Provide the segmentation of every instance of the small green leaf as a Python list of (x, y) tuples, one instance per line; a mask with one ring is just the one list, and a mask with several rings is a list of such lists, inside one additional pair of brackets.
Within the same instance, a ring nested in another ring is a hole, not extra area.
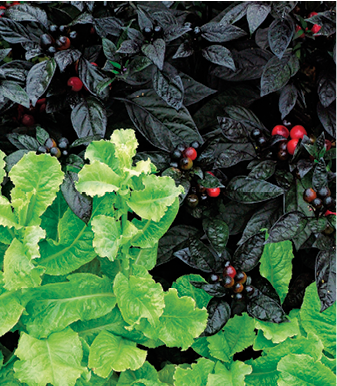
[(40, 257), (39, 246), (38, 244), (40, 240), (45, 238), (46, 233), (43, 229), (38, 226), (28, 226), (30, 227), (25, 227), (21, 229), (17, 232), (20, 236), (19, 237), (20, 241), (23, 243), (25, 252), (28, 257), (32, 259), (34, 259)]
[(119, 190), (120, 183), (123, 181), (122, 177), (115, 173), (110, 167), (105, 164), (95, 160), (89, 165), (85, 165), (82, 170), (78, 173), (79, 178), (78, 182), (75, 184), (79, 192), (88, 194), (90, 196), (95, 196), (102, 197), (105, 193), (110, 192), (114, 192)]
[(36, 386), (45, 386), (47, 382), (55, 386), (74, 385), (76, 381), (86, 369), (80, 364), (83, 355), (81, 342), (77, 334), (68, 328), (60, 332), (52, 334), (46, 339), (39, 340), (32, 337), (23, 332), (20, 338), (18, 347), (14, 354), (21, 359), (15, 363), (14, 368), (16, 377), (22, 382)]
[(118, 386), (128, 386), (133, 385), (136, 380), (146, 379), (147, 380), (158, 381), (158, 374), (154, 366), (152, 366), (149, 362), (145, 362), (140, 368), (134, 371), (129, 370), (125, 370), (127, 371), (121, 373), (118, 382)]
[(132, 158), (135, 156), (137, 147), (138, 147), (138, 143), (135, 135), (135, 131), (131, 129), (122, 129), (118, 130), (115, 130), (111, 136), (110, 140), (115, 146), (115, 153), (120, 163), (120, 168), (131, 168), (132, 162)]
[(20, 226), (18, 225), (16, 217), (12, 210), (12, 207), (10, 203), (7, 198), (1, 195), (0, 196), (0, 225), (11, 228), (11, 227), (20, 228)]
[(183, 368), (181, 365), (177, 367), (174, 376), (175, 381), (174, 386), (189, 386), (193, 385), (198, 386), (206, 386), (208, 374), (212, 373), (214, 366), (214, 362), (210, 360), (203, 358), (198, 358), (197, 363), (193, 363), (190, 368)]
[(136, 343), (110, 333), (106, 331), (102, 331), (95, 339), (90, 348), (89, 359), (89, 367), (98, 375), (104, 378), (108, 377), (112, 370), (120, 372), (127, 370), (127, 369), (136, 370), (144, 364), (146, 358), (147, 352), (136, 347)]
[(210, 352), (212, 356), (225, 362), (230, 362), (234, 354), (243, 350), (253, 344), (255, 337), (255, 331), (254, 333), (255, 324), (254, 319), (250, 317), (245, 313), (241, 316), (236, 315), (228, 321), (223, 330), (216, 334), (207, 338), (209, 345)]
[(215, 366), (214, 374), (208, 374), (208, 379), (207, 386), (224, 386), (222, 385), (231, 386), (246, 386), (244, 381), (245, 375), (252, 373), (252, 367), (239, 361), (235, 361), (230, 364), (229, 370), (228, 368), (220, 362), (217, 362)]
[(263, 253), (260, 259), (260, 274), (264, 277), (272, 284), (279, 296), (282, 304), (288, 292), (289, 283), (292, 275), (292, 260), (294, 257), (292, 250), (292, 245), (291, 241), (287, 240), (282, 242), (267, 244), (264, 247)]
[(0, 336), (2, 336), (7, 332), (13, 327), (14, 327), (20, 318), (23, 311), (24, 311), (25, 307), (21, 304), (20, 299), (19, 293), (15, 291), (5, 292), (0, 295), (0, 321), (1, 319), (0, 328)]
[(188, 275), (182, 276), (175, 281), (172, 285), (173, 288), (177, 289), (179, 297), (188, 296), (194, 299), (198, 308), (208, 307), (206, 306), (213, 297), (208, 294), (202, 289), (197, 288), (190, 283), (190, 281), (207, 282), (199, 275), (192, 274)]
[(94, 141), (89, 144), (86, 150), (85, 154), (85, 158), (90, 160), (91, 163), (97, 161), (107, 165), (114, 171), (118, 174), (119, 166), (119, 161), (115, 154), (115, 147), (113, 143), (103, 140), (98, 141)]
[(182, 186), (177, 188), (173, 179), (169, 177), (159, 177), (152, 175), (146, 175), (142, 181), (145, 187), (144, 190), (132, 191), (130, 200), (127, 201), (128, 206), (137, 214), (143, 218), (157, 222), (162, 218), (167, 210), (167, 207), (173, 204), (175, 200), (183, 190)]

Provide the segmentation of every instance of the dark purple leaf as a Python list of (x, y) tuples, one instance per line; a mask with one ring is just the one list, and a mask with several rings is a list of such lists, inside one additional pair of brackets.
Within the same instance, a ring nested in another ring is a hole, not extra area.
[(109, 35), (118, 36), (120, 35), (123, 24), (120, 19), (113, 17), (107, 17), (103, 18), (96, 18), (94, 19), (95, 29), (97, 33), (100, 37), (105, 38), (109, 36)]
[(279, 110), (281, 114), (281, 119), (284, 119), (291, 111), (294, 107), (296, 103), (297, 99), (297, 91), (296, 87), (292, 84), (287, 84), (281, 91), (281, 92), (279, 100)]
[(202, 37), (211, 42), (217, 42), (217, 43), (230, 41), (241, 37), (246, 35), (245, 31), (238, 27), (233, 25), (226, 25), (223, 23), (210, 22), (200, 27)]
[(25, 27), (18, 23), (10, 19), (4, 18), (0, 18), (0, 36), (6, 41), (13, 44), (21, 43), (26, 42), (30, 42), (31, 38), (28, 31)]
[(318, 292), (319, 297), (321, 301), (321, 312), (322, 312), (333, 304), (336, 300), (336, 250), (334, 249), (324, 251), (320, 251), (317, 256), (315, 266), (315, 272), (316, 284)]
[(213, 335), (220, 331), (230, 318), (231, 314), (231, 309), (227, 302), (220, 299), (215, 298), (210, 301), (207, 307), (208, 315), (208, 320), (206, 328), (204, 332), (205, 336)]
[(54, 58), (60, 70), (60, 72), (63, 72), (66, 68), (68, 66), (73, 63), (77, 61), (81, 56), (82, 55), (80, 51), (72, 49), (67, 49), (69, 50), (64, 50), (57, 52), (54, 56)]
[(317, 107), (317, 111), (318, 117), (327, 133), (333, 137), (334, 138), (336, 138), (336, 110), (334, 104), (330, 104), (330, 106), (326, 108), (324, 108), (320, 102), (318, 102)]
[(323, 107), (326, 108), (333, 102), (336, 100), (336, 80), (335, 71), (323, 71), (320, 75), (318, 81), (318, 87), (317, 91), (318, 93), (319, 99)]
[(312, 179), (312, 188), (316, 191), (323, 187), (327, 187), (328, 185), (328, 178), (327, 180), (328, 175), (325, 162), (323, 158), (322, 158), (317, 162), (319, 163), (315, 163), (315, 166)]
[(273, 176), (276, 170), (276, 161), (270, 160), (265, 160), (256, 165), (251, 171), (248, 176), (248, 177), (257, 179), (262, 180), (266, 180)]
[(233, 142), (245, 143), (250, 142), (249, 133), (246, 127), (242, 122), (226, 117), (218, 117), (219, 124), (223, 134), (226, 138)]
[(181, 58), (185, 58), (190, 56), (194, 53), (194, 49), (191, 46), (189, 42), (190, 41), (186, 41), (182, 43), (181, 43), (173, 57), (173, 59)]
[(152, 44), (146, 44), (141, 47), (141, 49), (145, 56), (149, 58), (160, 70), (163, 70), (163, 68), (165, 56), (166, 45), (164, 40), (162, 39), (155, 39)]
[(280, 59), (282, 58), (291, 41), (295, 31), (295, 24), (293, 20), (289, 15), (285, 15), (285, 16), (279, 19), (274, 20), (269, 27), (268, 34), (268, 39), (270, 48), (273, 53)]
[(267, 4), (265, 4), (261, 2), (252, 2), (248, 4), (247, 13), (247, 19), (249, 26), (250, 33), (253, 34), (260, 25), (261, 25), (268, 15), (271, 9), (271, 7)]
[(227, 224), (223, 220), (207, 218), (203, 220), (202, 225), (205, 232), (208, 240), (215, 251), (220, 255), (221, 255), (225, 248), (229, 237), (229, 229)]
[(194, 287), (202, 289), (210, 295), (213, 296), (217, 297), (221, 297), (225, 296), (228, 292), (228, 290), (224, 288), (220, 282), (213, 283), (209, 283), (194, 281), (190, 281), (190, 282)]
[(217, 92), (217, 91), (210, 88), (201, 83), (198, 82), (189, 76), (183, 73), (179, 72), (179, 74), (183, 83), (184, 91), (184, 99), (183, 103), (185, 106), (189, 106), (200, 101), (205, 98)]
[(10, 8), (7, 11), (8, 16), (13, 20), (18, 21), (23, 21), (38, 22), (42, 24), (46, 28), (48, 28), (48, 20), (46, 12), (36, 6), (30, 5), (26, 3), (22, 3)]
[(258, 233), (248, 239), (244, 242), (237, 248), (231, 261), (232, 265), (236, 268), (241, 270), (245, 272), (248, 272), (257, 266), (262, 255), (264, 247), (265, 237), (265, 232), (260, 232)]
[(227, 67), (235, 71), (235, 65), (231, 52), (226, 48), (220, 45), (212, 45), (202, 50), (202, 54), (205, 59), (215, 64), (217, 64), (222, 66)]

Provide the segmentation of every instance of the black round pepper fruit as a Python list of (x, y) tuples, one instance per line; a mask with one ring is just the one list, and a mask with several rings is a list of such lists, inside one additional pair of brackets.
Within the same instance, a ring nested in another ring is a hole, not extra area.
[(179, 166), (177, 162), (173, 161), (174, 162), (170, 162), (170, 166), (174, 168), (178, 168)]
[(254, 292), (255, 290), (253, 286), (249, 285), (248, 284), (245, 288), (245, 293), (246, 291), (247, 295), (251, 296)]
[(220, 277), (216, 274), (211, 274), (210, 279), (211, 282), (218, 282), (220, 279)]
[(40, 37), (40, 44), (41, 48), (45, 50), (52, 46), (53, 42), (53, 38), (48, 34), (42, 34)]
[(56, 48), (54, 46), (50, 46), (47, 50), (48, 53), (52, 54), (56, 53)]
[(242, 301), (244, 298), (243, 294), (241, 293), (235, 293), (234, 299), (237, 301)]
[(335, 200), (330, 196), (329, 196), (323, 199), (323, 205), (327, 208), (331, 207), (335, 204)]
[(252, 130), (250, 134), (252, 139), (254, 139), (254, 140), (260, 137), (262, 134), (261, 130), (257, 128), (256, 128)]
[(190, 147), (193, 147), (194, 149), (198, 149), (200, 146), (199, 142), (197, 141), (193, 141), (190, 145)]
[(38, 153), (41, 154), (47, 153), (47, 148), (44, 146), (39, 146), (37, 150)]
[(176, 149), (172, 154), (172, 159), (180, 159), (181, 155), (182, 157), (182, 152), (180, 150)]
[(72, 39), (76, 39), (77, 37), (77, 32), (75, 31), (71, 31), (69, 34), (69, 38)]
[(55, 158), (59, 158), (61, 156), (61, 152), (59, 148), (57, 147), (53, 147), (50, 149), (50, 153), (51, 155), (57, 157)]
[(51, 33), (56, 33), (58, 30), (58, 26), (56, 25), (50, 25), (49, 30)]
[(61, 149), (65, 149), (67, 148), (69, 144), (69, 140), (67, 138), (63, 137), (58, 141), (58, 147)]
[(198, 196), (194, 194), (191, 194), (186, 197), (186, 201), (187, 205), (191, 208), (194, 208), (198, 205), (199, 201)]
[(223, 285), (225, 288), (229, 288), (233, 287), (235, 283), (233, 278), (229, 276), (225, 276), (223, 280)]
[(256, 141), (257, 145), (261, 147), (265, 147), (267, 144), (267, 139), (263, 136), (261, 136), (257, 138)]
[(317, 191), (317, 196), (323, 199), (327, 197), (331, 196), (331, 192), (329, 188), (326, 186), (327, 187), (323, 187)]
[(321, 199), (319, 198), (315, 198), (311, 203), (314, 207), (316, 209), (320, 209), (322, 207), (323, 203)]

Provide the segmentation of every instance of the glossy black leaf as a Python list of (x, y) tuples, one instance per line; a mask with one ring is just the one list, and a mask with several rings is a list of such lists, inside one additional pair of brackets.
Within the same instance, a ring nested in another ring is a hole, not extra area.
[(271, 13), (275, 18), (283, 18), (284, 16), (285, 15), (290, 13), (294, 8), (298, 2), (296, 1), (278, 1), (276, 2), (272, 2), (271, 5), (272, 6)]
[(8, 80), (12, 80), (16, 81), (23, 82), (25, 81), (29, 71), (33, 66), (33, 64), (29, 62), (18, 60), (13, 60), (10, 62), (6, 63), (1, 66), (1, 71), (4, 77)]
[(36, 6), (30, 5), (26, 3), (20, 3), (14, 7), (10, 7), (7, 11), (7, 15), (13, 20), (18, 21), (25, 21), (38, 22), (42, 24), (46, 28), (48, 28), (48, 18), (46, 12)]
[(229, 236), (229, 229), (227, 224), (223, 220), (214, 218), (207, 218), (203, 220), (202, 225), (205, 232), (208, 240), (215, 251), (220, 255), (221, 255), (227, 244)]
[(73, 20), (69, 23), (68, 22), (68, 26), (80, 25), (85, 24), (93, 24), (94, 22), (94, 20), (93, 15), (87, 12), (84, 12), (79, 15)]
[(106, 111), (103, 104), (97, 99), (93, 97), (90, 97), (84, 100), (83, 100), (72, 110), (71, 117), (71, 121), (75, 131), (78, 137), (81, 138), (94, 135), (99, 135), (103, 138), (105, 134), (107, 122), (107, 118)]
[(141, 48), (141, 49), (145, 56), (151, 60), (160, 70), (163, 70), (163, 68), (165, 56), (166, 45), (164, 40), (162, 39), (155, 39), (152, 44), (144, 44)]
[(301, 179), (308, 173), (311, 171), (314, 165), (313, 164), (310, 160), (306, 159), (300, 159), (297, 164), (297, 170), (299, 175)]
[(119, 56), (120, 55), (116, 54), (117, 48), (116, 46), (111, 40), (103, 38), (102, 41), (102, 46), (104, 54), (108, 60), (115, 61)]
[(121, 20), (117, 18), (113, 17), (107, 17), (103, 18), (95, 18), (94, 21), (95, 29), (97, 33), (100, 37), (105, 38), (109, 36), (110, 35), (114, 36), (118, 36), (120, 35), (123, 24)]
[(210, 88), (201, 83), (198, 82), (191, 77), (183, 73), (179, 72), (179, 74), (183, 83), (184, 91), (184, 98), (183, 103), (185, 106), (189, 106), (200, 101), (205, 98), (217, 92), (217, 91)]
[(207, 246), (196, 237), (190, 237), (190, 247), (189, 247), (192, 258), (197, 266), (204, 272), (211, 272), (215, 270), (216, 266), (216, 262), (215, 258), (213, 254)]
[(249, 27), (250, 33), (253, 34), (260, 25), (261, 25), (268, 15), (271, 9), (270, 5), (260, 2), (252, 2), (248, 4), (247, 13), (247, 19)]
[(207, 336), (213, 335), (220, 331), (228, 321), (231, 315), (231, 309), (228, 303), (220, 299), (213, 298), (210, 302), (207, 307), (208, 316), (208, 320), (206, 328), (203, 334)]
[(282, 214), (282, 203), (280, 199), (272, 200), (266, 203), (258, 210), (254, 213), (248, 222), (244, 230), (241, 238), (238, 243), (238, 245), (242, 245), (244, 243), (253, 236), (259, 233), (261, 229), (269, 229), (278, 219)]
[(317, 107), (317, 113), (318, 117), (327, 133), (333, 137), (334, 138), (336, 138), (336, 110), (334, 105), (332, 104), (331, 103), (329, 107), (325, 108), (323, 106), (320, 102), (318, 102)]
[(19, 162), (23, 156), (29, 152), (30, 151), (26, 149), (22, 147), (20, 150), (15, 151), (7, 156), (5, 158), (6, 164), (5, 169), (7, 173), (9, 173), (13, 166)]
[(285, 86), (288, 83), (289, 79), (297, 73), (300, 67), (298, 58), (295, 56), (287, 53), (280, 59), (276, 57), (271, 58), (267, 63), (263, 71), (261, 79), (261, 96), (264, 96), (270, 93), (278, 90)]
[(315, 166), (312, 178), (312, 188), (317, 192), (320, 188), (328, 186), (328, 178), (327, 180), (328, 175), (325, 162), (323, 158), (321, 158), (315, 165)]
[(282, 308), (279, 303), (270, 297), (262, 293), (259, 289), (255, 288), (253, 295), (249, 299), (247, 303), (247, 311), (249, 315), (258, 319), (265, 322), (280, 323), (287, 321), (284, 310)]
[(2, 38), (3, 39), (8, 42), (14, 44), (28, 42), (32, 41), (31, 40), (31, 38), (27, 29), (22, 25), (10, 19), (6, 18), (0, 18), (0, 34)]
[(39, 143), (36, 139), (28, 135), (23, 134), (19, 134), (17, 137), (18, 142), (22, 145), (25, 149), (35, 151), (37, 150), (40, 144)]
[(244, 151), (238, 150), (234, 148), (232, 149), (228, 149), (220, 153), (215, 161), (214, 166), (216, 168), (228, 168), (233, 166), (243, 161), (248, 161), (254, 158), (252, 155)]
[(0, 61), (2, 61), (12, 50), (12, 48), (8, 48), (4, 49), (0, 49)]
[(336, 80), (335, 71), (323, 71), (320, 75), (318, 81), (318, 87), (317, 91), (318, 93), (319, 99), (323, 107), (326, 108), (333, 102), (336, 100)]
[(321, 302), (321, 312), (322, 312), (333, 304), (336, 300), (336, 252), (334, 248), (329, 250), (319, 252), (316, 258), (315, 267), (315, 272), (316, 284), (318, 292), (319, 297)]
[(272, 227), (269, 232), (269, 236), (265, 244), (271, 243), (275, 243), (280, 242), (286, 240), (291, 240), (302, 231), (305, 227), (308, 221), (305, 215), (301, 212), (297, 211), (292, 211), (294, 212), (289, 212), (283, 215)]
[(294, 107), (296, 103), (298, 94), (297, 92), (297, 88), (292, 84), (287, 84), (281, 91), (280, 97), (279, 100), (279, 110), (281, 114), (281, 119), (284, 119), (291, 111)]
[(96, 96), (103, 99), (108, 97), (109, 93), (108, 87), (103, 90), (100, 89), (99, 85), (111, 79), (102, 71), (95, 66), (94, 66), (86, 59), (83, 56), (79, 61), (78, 71), (79, 73), (79, 77), (90, 92)]
[(169, 25), (168, 28), (165, 29), (164, 35), (164, 39), (166, 42), (170, 42), (182, 36), (188, 32), (191, 31), (191, 28), (189, 27), (172, 24), (173, 25)]
[(268, 36), (268, 32), (269, 28), (260, 28), (256, 31), (255, 36), (255, 41), (258, 47), (264, 50), (267, 50), (269, 47)]
[(204, 142), (193, 120), (188, 111), (184, 106), (178, 111), (171, 107), (156, 94), (154, 90), (141, 90), (129, 96), (125, 101), (128, 113), (130, 118), (137, 128), (147, 139), (151, 143), (158, 148), (171, 153), (180, 143), (190, 143), (197, 140), (201, 145)]
[(54, 58), (60, 70), (60, 72), (65, 72), (63, 71), (67, 68), (66, 67), (75, 62), (80, 58), (82, 54), (79, 50), (69, 49), (68, 50), (64, 50), (57, 52), (54, 56)]
[(272, 198), (276, 198), (284, 193), (283, 189), (275, 185), (265, 181), (260, 180), (256, 180), (252, 178), (244, 176), (235, 176), (229, 183), (226, 190), (227, 196), (231, 199), (240, 203), (256, 203), (266, 201)]
[(194, 287), (202, 289), (210, 295), (213, 296), (217, 297), (221, 297), (225, 296), (228, 292), (228, 290), (223, 287), (220, 282), (212, 283), (198, 282), (194, 281), (190, 281), (190, 282)]
[(231, 52), (226, 48), (220, 45), (212, 45), (202, 50), (202, 54), (205, 59), (215, 64), (230, 68), (234, 71), (235, 69), (235, 65)]
[(295, 31), (295, 25), (293, 19), (289, 15), (285, 15), (285, 16), (279, 19), (274, 20), (269, 27), (268, 34), (268, 38), (269, 46), (272, 52), (280, 59), (282, 58), (291, 41)]
[(194, 50), (190, 44), (189, 41), (183, 41), (185, 42), (181, 43), (174, 55), (173, 58), (174, 59), (181, 58), (185, 58), (190, 56), (193, 55), (194, 51)]
[(246, 35), (245, 31), (238, 27), (230, 24), (228, 25), (221, 23), (210, 22), (200, 27), (202, 37), (211, 42), (217, 42), (217, 43), (230, 41), (241, 37)]
[(27, 76), (27, 81), (26, 90), (29, 97), (34, 107), (39, 98), (44, 94), (48, 87), (55, 73), (56, 67), (56, 63), (54, 58), (36, 64), (31, 68)]
[(229, 228), (229, 235), (235, 235), (242, 232), (248, 221), (254, 212), (256, 211), (257, 205), (252, 204), (246, 205), (242, 204), (238, 205), (237, 202), (232, 201), (220, 207), (220, 211), (219, 216), (225, 221)]
[(316, 239), (314, 243), (312, 245), (313, 248), (318, 248), (319, 250), (326, 251), (335, 248), (336, 243), (335, 236), (336, 235), (332, 235), (335, 237), (328, 236), (320, 233), (321, 234), (316, 235)]
[(231, 105), (224, 108), (229, 117), (235, 120), (240, 121), (249, 129), (256, 128), (254, 127), (258, 127), (261, 129), (265, 128), (259, 119), (251, 110), (240, 105), (240, 106)]
[(323, 216), (325, 217), (313, 218), (309, 219), (308, 225), (313, 233), (318, 233), (324, 231), (327, 225), (328, 225), (328, 221), (327, 217)]
[(259, 98), (259, 94), (252, 88), (244, 86), (240, 86), (238, 87), (227, 87), (226, 90), (214, 96), (206, 103), (195, 113), (193, 117), (200, 131), (201, 130), (213, 126), (217, 124), (217, 117), (223, 115), (224, 106), (235, 105), (239, 104), (242, 106), (249, 106), (251, 103)]
[(154, 89), (159, 96), (170, 106), (178, 110), (182, 107), (183, 103), (184, 95), (184, 88), (182, 80), (178, 74), (178, 73), (171, 65), (170, 69), (164, 69), (164, 71), (160, 71), (157, 67), (154, 71), (153, 78), (153, 85)]
[(246, 15), (247, 9), (249, 2), (245, 2), (239, 3), (235, 2), (232, 4), (223, 11), (223, 15), (221, 19), (219, 24), (228, 25), (228, 24), (232, 24), (239, 20)]
[(210, 263), (207, 261), (207, 257), (203, 257), (202, 254), (199, 259), (197, 254), (197, 256), (196, 256), (192, 254), (189, 247), (184, 248), (173, 253), (174, 257), (178, 258), (186, 264), (195, 269), (198, 269), (204, 272), (208, 272), (209, 273), (213, 272), (213, 269), (214, 261)]
[(151, 19), (151, 18), (146, 11), (139, 8), (137, 9), (138, 19), (138, 24), (141, 30), (145, 29), (143, 28), (148, 28), (152, 29), (153, 27), (153, 23)]
[(256, 165), (251, 171), (248, 176), (248, 177), (257, 179), (262, 180), (266, 180), (270, 178), (270, 177), (274, 175), (276, 168), (276, 162), (272, 160), (265, 160)]
[(263, 69), (267, 62), (272, 56), (271, 52), (257, 48), (249, 48), (237, 52), (233, 50), (232, 53), (236, 69), (234, 71), (227, 67), (219, 66), (212, 70), (212, 74), (217, 77), (224, 80), (229, 81), (238, 82), (248, 80), (258, 79), (262, 76)]
[(216, 188), (218, 187), (223, 188), (224, 186), (218, 178), (208, 173), (205, 173), (204, 177), (203, 175), (203, 178), (198, 179), (198, 184), (206, 188)]
[(61, 186), (61, 191), (63, 196), (70, 208), (74, 213), (77, 216), (86, 223), (90, 220), (92, 209), (92, 198), (78, 192), (75, 187), (75, 182), (78, 181), (78, 174), (74, 172), (67, 171), (64, 178), (63, 182)]
[(176, 256), (172, 255), (176, 252), (185, 248), (189, 245), (189, 240), (191, 236), (196, 236), (200, 231), (196, 228), (186, 225), (178, 225), (169, 229), (165, 234), (159, 241), (158, 250), (157, 261), (157, 265), (163, 264), (171, 260)]
[(125, 54), (134, 54), (139, 52), (140, 51), (140, 47), (138, 43), (132, 40), (124, 40), (119, 48), (116, 52), (118, 53)]
[(100, 141), (98, 140), (102, 139), (102, 135), (98, 134), (94, 135), (93, 135), (82, 137), (76, 140), (70, 144), (69, 148), (72, 148), (85, 145), (93, 141)]
[(1, 82), (0, 87), (0, 93), (5, 96), (12, 101), (19, 104), (24, 106), (29, 109), (30, 105), (30, 102), (29, 97), (24, 89), (17, 83), (13, 81), (7, 80), (5, 80)]
[(242, 122), (226, 117), (218, 117), (219, 124), (223, 134), (226, 138), (233, 142), (246, 143), (250, 141), (249, 134), (249, 133), (246, 127)]
[(248, 272), (257, 266), (262, 255), (264, 247), (265, 237), (265, 232), (260, 232), (254, 235), (241, 244), (236, 250), (231, 261), (232, 265), (236, 268), (241, 270), (245, 272)]

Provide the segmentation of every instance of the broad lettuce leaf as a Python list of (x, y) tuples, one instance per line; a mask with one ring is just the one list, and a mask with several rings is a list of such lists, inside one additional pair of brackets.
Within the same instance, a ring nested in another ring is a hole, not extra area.
[(231, 386), (246, 386), (244, 381), (245, 375), (252, 373), (252, 367), (239, 361), (235, 361), (230, 364), (229, 369), (224, 365), (220, 361), (215, 364), (214, 374), (208, 374), (208, 379), (207, 386), (224, 386), (222, 385)]
[(0, 328), (0, 336), (4, 335), (7, 332), (13, 327), (14, 327), (20, 318), (25, 308), (20, 302), (20, 293), (13, 291), (4, 291), (0, 296), (0, 321), (1, 319)]
[(301, 324), (307, 333), (312, 332), (320, 338), (324, 345), (324, 350), (325, 350), (334, 357), (336, 356), (336, 302), (324, 311), (320, 312), (321, 305), (320, 304), (320, 300), (317, 291), (316, 283), (313, 283), (306, 288), (304, 299), (300, 311), (300, 320)]
[(85, 158), (90, 160), (91, 163), (95, 161), (105, 164), (111, 168), (114, 172), (118, 173), (120, 167), (118, 159), (115, 154), (115, 148), (114, 144), (108, 141), (104, 140), (94, 141), (89, 144), (85, 152)]
[(288, 292), (289, 283), (292, 275), (292, 260), (294, 257), (292, 250), (292, 245), (291, 241), (287, 240), (282, 242), (266, 244), (264, 247), (263, 253), (260, 259), (260, 274), (264, 277), (272, 284), (279, 296), (282, 304)]
[(110, 192), (114, 192), (119, 191), (120, 185), (123, 181), (123, 177), (119, 175), (115, 172), (108, 166), (104, 163), (95, 160), (89, 165), (85, 165), (78, 175), (80, 179), (75, 183), (77, 190), (81, 193), (85, 193), (91, 196), (95, 196), (102, 197), (105, 193)]
[(169, 177), (158, 177), (154, 175), (147, 175), (143, 177), (142, 181), (145, 187), (143, 190), (133, 191), (130, 198), (127, 202), (128, 206), (138, 215), (144, 219), (152, 220), (158, 222), (164, 215), (167, 210), (167, 207), (173, 204), (179, 194), (184, 192), (182, 187), (176, 187), (174, 180)]
[(4, 176), (5, 178), (6, 173), (4, 169), (5, 167), (5, 162), (4, 160), (5, 156), (6, 156), (4, 152), (0, 150), (0, 184), (2, 183)]
[(38, 226), (31, 226), (25, 227), (20, 229), (17, 233), (20, 240), (24, 246), (25, 253), (29, 258), (34, 259), (40, 257), (39, 246), (38, 244), (40, 240), (45, 238), (46, 234), (45, 230)]
[(8, 290), (17, 290), (23, 288), (38, 287), (41, 283), (42, 280), (40, 276), (44, 271), (44, 267), (37, 267), (32, 263), (31, 258), (27, 256), (25, 246), (18, 240), (15, 237), (7, 250), (4, 257), (4, 280), (5, 284), (4, 287)]
[(40, 244), (40, 250), (41, 258), (35, 260), (41, 265), (46, 268), (46, 273), (53, 275), (65, 275), (77, 269), (95, 258), (97, 254), (94, 249), (92, 244), (94, 235), (91, 229), (90, 224), (88, 225), (81, 220), (68, 208), (58, 224), (57, 241), (51, 239), (43, 240)]
[(49, 205), (51, 205), (63, 180), (63, 173), (61, 170), (61, 166), (57, 159), (47, 154), (43, 154), (37, 155), (33, 152), (29, 152), (23, 156), (19, 162), (13, 166), (9, 173), (9, 176), (15, 186), (11, 192), (12, 204), (17, 215), (19, 224), (24, 226), (35, 225), (40, 225), (40, 217), (45, 211)]
[(216, 334), (207, 338), (209, 345), (209, 349), (212, 356), (225, 362), (230, 362), (234, 354), (240, 352), (254, 343), (255, 335), (255, 324), (254, 319), (250, 317), (245, 313), (241, 316), (235, 315), (234, 318), (230, 319), (222, 330)]
[(125, 170), (126, 169), (130, 169), (132, 164), (132, 158), (135, 156), (138, 145), (135, 134), (135, 131), (131, 129), (122, 129), (118, 130), (115, 130), (111, 136), (110, 140), (115, 146), (115, 154), (119, 161), (120, 167)]
[(192, 364), (190, 368), (184, 368), (181, 366), (177, 366), (174, 376), (175, 383), (173, 384), (176, 386), (192, 386), (190, 385), (199, 386), (206, 386), (207, 382), (208, 375), (213, 371), (215, 364), (214, 362), (208, 359), (204, 358), (199, 358), (196, 363)]
[(102, 331), (95, 339), (90, 347), (89, 360), (89, 367), (93, 369), (94, 373), (104, 378), (108, 377), (112, 370), (120, 372), (128, 369), (135, 370), (141, 367), (144, 363), (146, 358), (147, 352), (136, 347), (136, 343), (115, 335), (106, 331)]
[(18, 224), (17, 219), (15, 215), (12, 210), (12, 207), (10, 203), (6, 197), (0, 195), (0, 225), (11, 228), (11, 227), (20, 228)]
[(56, 333), (50, 335), (47, 339), (39, 340), (32, 337), (23, 332), (20, 338), (18, 346), (14, 354), (21, 359), (14, 364), (15, 375), (21, 382), (25, 382), (30, 385), (43, 386), (49, 383), (55, 386), (72, 386), (85, 370), (80, 363), (83, 355), (81, 343), (78, 335), (69, 328), (63, 331)]
[(154, 326), (158, 321), (160, 316), (163, 312), (165, 306), (164, 301), (164, 293), (160, 284), (155, 282), (143, 267), (138, 267), (143, 269), (137, 272), (137, 270), (133, 270), (135, 273), (128, 278), (122, 273), (117, 274), (114, 281), (114, 291), (117, 298), (119, 308), (125, 321), (132, 326), (140, 322), (141, 318), (145, 318)]
[(146, 321), (142, 321), (138, 328), (148, 337), (154, 339), (159, 339), (165, 343), (169, 347), (180, 347), (184, 350), (187, 350), (192, 344), (195, 338), (199, 336), (204, 330), (207, 324), (207, 312), (205, 308), (202, 309), (196, 308), (196, 303), (192, 298), (185, 296), (180, 298), (176, 289), (170, 288), (168, 292), (165, 293), (165, 306), (163, 314), (160, 316), (159, 321), (156, 326), (151, 326)]
[(48, 284), (41, 287), (32, 300), (27, 304), (26, 309), (29, 315), (22, 317), (29, 333), (36, 338), (46, 338), (50, 333), (62, 330), (70, 324), (78, 320), (85, 321), (98, 318), (110, 312), (114, 307), (116, 303), (116, 299), (113, 293), (111, 282), (107, 277), (101, 278), (95, 275), (87, 273), (79, 273), (68, 276), (68, 282)]
[(159, 222), (152, 221), (151, 219), (143, 220), (133, 219), (132, 222), (139, 230), (138, 234), (131, 240), (131, 244), (138, 247), (145, 248), (150, 248), (154, 246), (158, 241), (167, 231), (172, 223), (178, 212), (179, 208), (179, 200), (180, 199), (176, 198), (172, 205), (168, 208), (164, 215)]
[(300, 355), (291, 353), (280, 360), (277, 368), (280, 373), (278, 384), (280, 386), (291, 386), (314, 385), (335, 386), (336, 382), (336, 376), (331, 370), (320, 362), (318, 362), (309, 356), (304, 354)]
[(158, 374), (154, 366), (153, 366), (148, 362), (146, 361), (140, 368), (134, 371), (128, 370), (120, 374), (120, 375), (117, 386), (129, 386), (133, 384), (138, 380), (145, 380), (158, 381)]

